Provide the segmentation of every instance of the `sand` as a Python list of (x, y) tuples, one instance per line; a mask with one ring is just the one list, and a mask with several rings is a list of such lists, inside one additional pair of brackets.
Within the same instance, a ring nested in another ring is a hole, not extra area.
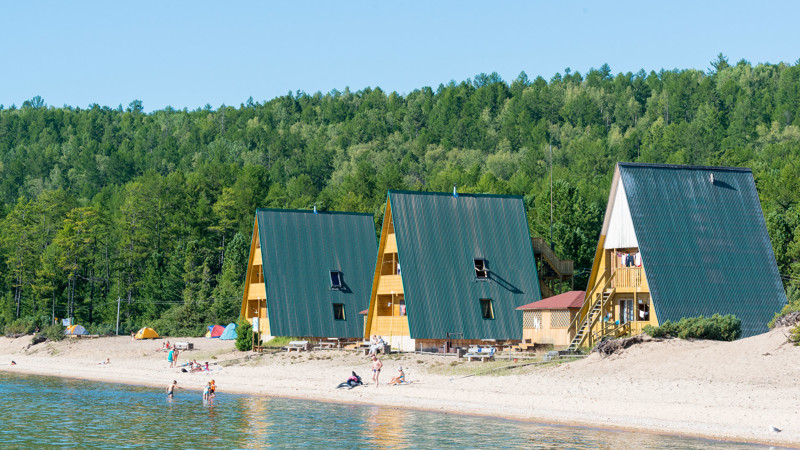
[[(367, 386), (350, 390), (333, 388), (355, 370), (368, 382), (371, 375), (369, 359), (347, 351), (329, 350), (287, 354), (283, 352), (258, 356), (234, 350), (233, 342), (199, 338), (169, 340), (194, 342), (196, 350), (181, 353), (179, 363), (189, 358), (211, 362), (211, 373), (184, 373), (168, 367), (166, 354), (157, 350), (163, 341), (133, 341), (129, 336), (47, 342), (28, 347), (32, 337), (0, 338), (0, 371), (36, 374), (153, 386), (162, 389), (175, 378), (183, 388), (199, 389), (213, 377), (220, 391), (352, 403), (372, 404), (519, 419), (547, 423), (574, 424), (605, 428), (620, 428), (660, 433), (693, 435), (719, 439), (800, 446), (800, 348), (786, 343), (787, 329), (777, 329), (765, 334), (733, 342), (667, 340), (646, 342), (605, 358), (595, 354), (581, 360), (548, 366), (535, 365), (480, 374), (509, 362), (467, 363), (452, 357), (412, 354), (386, 355), (380, 381), (386, 382), (402, 364), (411, 383), (405, 386)], [(111, 364), (97, 364), (108, 358)]]

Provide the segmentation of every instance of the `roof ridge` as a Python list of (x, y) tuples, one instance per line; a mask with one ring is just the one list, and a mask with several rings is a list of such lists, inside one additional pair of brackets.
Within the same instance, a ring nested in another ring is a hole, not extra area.
[[(311, 210), (271, 208), (257, 208), (256, 213), (264, 211), (267, 212), (281, 212), (304, 213), (309, 213), (314, 215), (315, 211)], [(352, 215), (375, 216), (371, 213), (364, 213), (344, 211), (339, 211), (317, 210), (316, 213), (318, 214), (341, 215)]]
[(618, 162), (617, 165), (621, 167), (636, 167), (659, 168), (679, 169), (686, 170), (713, 170), (724, 171), (747, 172), (752, 172), (752, 169), (747, 167), (710, 166), (700, 165), (684, 165), (672, 164), (650, 163), (624, 162)]
[[(453, 192), (442, 192), (422, 191), (400, 190), (389, 189), (388, 193), (418, 195), (445, 196), (453, 196)], [(515, 198), (524, 199), (524, 196), (520, 195), (496, 194), (467, 193), (457, 192), (458, 196), (493, 198)]]

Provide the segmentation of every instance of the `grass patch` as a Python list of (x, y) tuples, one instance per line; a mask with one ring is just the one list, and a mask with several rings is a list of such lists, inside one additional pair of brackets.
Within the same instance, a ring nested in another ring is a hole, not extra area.
[(303, 339), (295, 337), (288, 337), (278, 336), (280, 337), (275, 337), (269, 341), (263, 343), (263, 347), (271, 347), (278, 348), (287, 346), (291, 341), (298, 341)]

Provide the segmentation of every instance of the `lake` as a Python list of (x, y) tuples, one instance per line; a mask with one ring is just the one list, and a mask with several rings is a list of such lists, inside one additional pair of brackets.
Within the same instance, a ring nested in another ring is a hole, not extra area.
[(167, 399), (162, 389), (46, 377), (0, 374), (0, 408), (3, 412), (0, 440), (2, 448), (58, 447), (118, 448), (266, 448), (515, 448), (674, 448), (691, 449), (756, 447), (752, 445), (640, 433), (526, 423), (518, 421), (372, 406), (350, 405), (255, 396), (226, 394), (222, 386), (216, 399), (204, 403), (200, 392), (178, 390), (174, 399)]

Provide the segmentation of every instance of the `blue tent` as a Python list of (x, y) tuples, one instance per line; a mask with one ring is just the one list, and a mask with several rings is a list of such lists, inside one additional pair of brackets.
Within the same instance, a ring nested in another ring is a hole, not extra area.
[(237, 338), (236, 327), (237, 327), (235, 323), (231, 323), (229, 324), (228, 324), (223, 332), (219, 338), (219, 339), (224, 340), (233, 340)]

